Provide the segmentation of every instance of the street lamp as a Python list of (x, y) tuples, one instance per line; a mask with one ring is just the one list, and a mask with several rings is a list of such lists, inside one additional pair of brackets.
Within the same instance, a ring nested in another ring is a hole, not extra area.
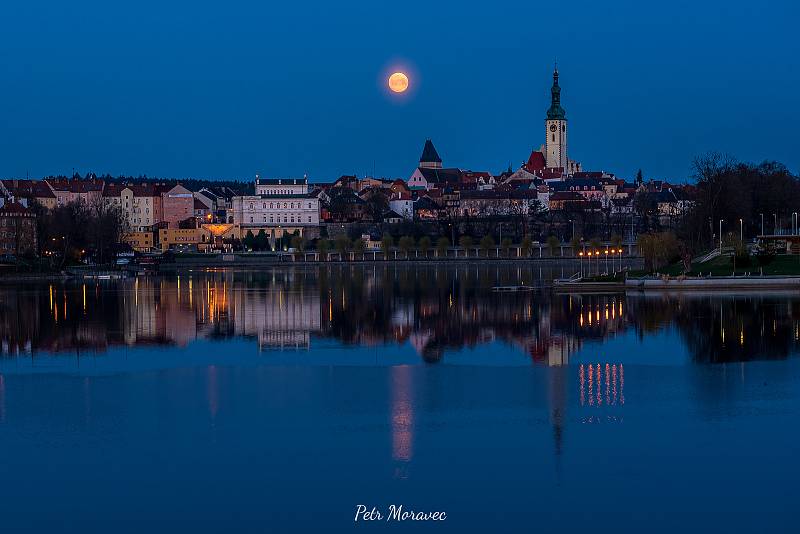
[(793, 221), (793, 235), (797, 235), (797, 229), (798, 215), (797, 211), (792, 213)]
[(761, 220), (761, 235), (764, 235), (764, 218), (763, 213), (760, 214)]
[(605, 262), (606, 274), (608, 274), (608, 258), (609, 250), (607, 249), (606, 248), (604, 252), (605, 254)]
[(743, 219), (741, 218), (739, 219), (740, 225), (740, 241), (743, 242)]
[(778, 233), (777, 226), (777, 214), (775, 213), (773, 214), (774, 218), (774, 235), (777, 235)]
[(578, 253), (580, 260), (580, 268), (581, 276), (582, 278), (584, 274), (583, 269), (583, 258), (584, 254), (582, 251)]
[(725, 219), (720, 219), (719, 222), (719, 243), (720, 254), (722, 251), (722, 224), (724, 220)]

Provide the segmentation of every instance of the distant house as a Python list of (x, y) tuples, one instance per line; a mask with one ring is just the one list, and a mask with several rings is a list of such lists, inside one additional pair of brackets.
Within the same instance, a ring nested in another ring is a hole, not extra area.
[(497, 191), (462, 191), (460, 197), (460, 215), (472, 217), (504, 215), (529, 215), (538, 201), (538, 191), (534, 189), (512, 189)]
[(27, 199), (29, 207), (34, 201), (48, 209), (54, 209), (57, 205), (56, 196), (47, 184), (42, 180), (27, 180), (10, 179), (0, 181), (0, 189), (7, 195), (16, 199)]
[(549, 209), (553, 211), (586, 209), (589, 205), (589, 201), (582, 195), (578, 192), (572, 191), (558, 191), (550, 193), (549, 204)]
[(194, 210), (194, 216), (203, 221), (207, 221), (213, 217), (211, 208), (204, 203), (198, 198), (193, 198)]
[(462, 182), (462, 170), (455, 168), (446, 169), (442, 168), (427, 168), (419, 167), (412, 174), (407, 183), (411, 189), (430, 190), (437, 188), (442, 188), (448, 186), (458, 188)]
[(35, 253), (37, 249), (36, 216), (32, 210), (17, 202), (5, 202), (0, 209), (0, 254), (19, 256), (28, 253)]
[(92, 174), (92, 177), (87, 179), (47, 178), (44, 181), (53, 193), (56, 199), (56, 205), (59, 206), (75, 202), (90, 204), (94, 204), (100, 202), (104, 186), (104, 181), (96, 179)]
[(416, 219), (423, 220), (433, 220), (438, 219), (441, 207), (428, 196), (421, 196), (414, 204), (414, 214)]
[(401, 191), (391, 195), (389, 202), (389, 208), (400, 216), (405, 219), (413, 219), (414, 215), (414, 204), (411, 193), (406, 191)]
[(611, 215), (628, 215), (633, 213), (633, 198), (628, 196), (624, 196), (626, 197), (612, 198), (610, 201)]
[(329, 198), (326, 208), (326, 215), (329, 222), (337, 222), (341, 223), (350, 222), (360, 222), (364, 220), (367, 214), (367, 202), (362, 198), (352, 189), (342, 186), (337, 186), (329, 189), (326, 193)]
[(383, 222), (389, 224), (398, 224), (402, 222), (405, 218), (395, 211), (391, 210), (384, 214)]

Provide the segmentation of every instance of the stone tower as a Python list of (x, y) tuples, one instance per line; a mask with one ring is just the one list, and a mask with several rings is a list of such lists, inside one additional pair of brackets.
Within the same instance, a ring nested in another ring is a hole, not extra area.
[(442, 161), (437, 152), (431, 140), (427, 138), (419, 161), (419, 167), (421, 168), (442, 169)]
[(547, 111), (545, 123), (546, 131), (545, 154), (547, 168), (563, 168), (565, 173), (568, 171), (567, 132), (567, 122), (565, 112), (560, 103), (560, 94), (561, 90), (558, 83), (559, 74), (556, 67), (553, 73), (553, 84), (551, 90), (551, 105)]

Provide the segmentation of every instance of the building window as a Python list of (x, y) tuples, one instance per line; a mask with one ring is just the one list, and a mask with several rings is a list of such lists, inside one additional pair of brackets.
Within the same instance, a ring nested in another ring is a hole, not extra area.
[(552, 142), (555, 142), (555, 136), (556, 135), (552, 134)]

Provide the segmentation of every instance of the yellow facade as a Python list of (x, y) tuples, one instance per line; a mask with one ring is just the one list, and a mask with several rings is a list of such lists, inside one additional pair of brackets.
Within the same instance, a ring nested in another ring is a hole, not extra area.
[(123, 235), (122, 241), (130, 245), (135, 250), (141, 252), (147, 252), (151, 250), (154, 245), (154, 237), (153, 232), (130, 232)]
[(169, 250), (172, 245), (198, 245), (208, 240), (203, 237), (209, 233), (199, 229), (162, 228), (158, 230), (158, 243), (161, 250), (165, 251)]

